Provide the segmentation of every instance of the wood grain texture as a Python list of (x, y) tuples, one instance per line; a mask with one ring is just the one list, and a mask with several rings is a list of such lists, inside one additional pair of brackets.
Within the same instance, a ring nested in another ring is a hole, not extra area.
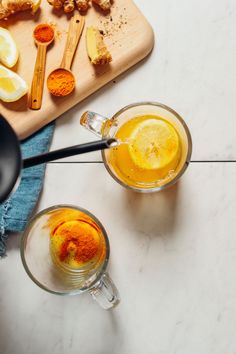
[(70, 21), (67, 39), (62, 60), (60, 67), (66, 69), (66, 70), (70, 70), (77, 46), (83, 30), (85, 21), (84, 17), (80, 16), (79, 14), (75, 14)]
[(31, 90), (29, 102), (29, 108), (37, 110), (41, 108), (42, 101), (42, 97), (44, 85), (45, 70), (47, 46), (44, 44), (38, 44), (37, 56), (34, 71), (31, 87)]
[[(76, 82), (76, 88), (71, 95), (63, 98), (59, 97), (52, 97), (48, 91), (45, 82), (44, 86), (43, 98), (41, 110), (33, 111), (28, 108), (28, 97), (24, 97), (20, 100), (14, 103), (0, 103), (0, 113), (5, 116), (16, 132), (19, 138), (23, 139), (53, 120), (82, 100), (128, 69), (148, 55), (153, 48), (154, 38), (152, 28), (132, 0), (115, 0), (110, 13), (105, 15), (93, 6), (89, 9), (85, 17), (85, 26), (95, 26), (104, 31), (104, 39), (112, 55), (113, 60), (110, 64), (103, 67), (95, 68), (89, 61), (86, 50), (85, 36), (86, 30), (84, 30), (75, 55), (72, 67), (72, 71), (75, 76)], [(0, 25), (10, 30), (17, 43), (20, 53), (20, 58), (15, 69), (27, 82), (30, 86), (32, 79), (37, 50), (32, 37), (34, 27), (40, 23), (47, 23), (55, 25), (56, 36), (55, 41), (48, 49), (47, 55), (46, 76), (54, 69), (60, 65), (66, 41), (69, 22), (69, 18), (62, 12), (56, 13), (48, 4), (46, 0), (42, 0), (41, 10), (33, 17), (30, 13), (20, 13), (12, 16), (6, 21), (0, 21)]]

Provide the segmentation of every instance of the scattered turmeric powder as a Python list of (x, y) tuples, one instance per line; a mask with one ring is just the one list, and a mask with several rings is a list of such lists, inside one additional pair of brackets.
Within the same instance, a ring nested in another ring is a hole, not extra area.
[(65, 69), (60, 68), (55, 70), (49, 75), (49, 76), (47, 80), (47, 87), (52, 95), (61, 97), (66, 96), (72, 92), (74, 90), (75, 86), (75, 80), (73, 74), (69, 71)]

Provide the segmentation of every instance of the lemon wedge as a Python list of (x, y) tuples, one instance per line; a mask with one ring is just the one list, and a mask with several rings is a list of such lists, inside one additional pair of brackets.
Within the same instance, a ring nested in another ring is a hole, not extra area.
[(0, 66), (0, 99), (5, 102), (12, 102), (16, 101), (26, 94), (28, 90), (28, 87), (26, 82), (18, 75), (17, 74), (1, 65)]
[(179, 159), (180, 153), (180, 144), (179, 137), (174, 127), (164, 120), (160, 119), (154, 119), (150, 118), (140, 123), (134, 130), (131, 135), (131, 142), (129, 145), (129, 153), (135, 165), (140, 168), (147, 170), (166, 169), (170, 170), (175, 168)]
[(6, 66), (10, 68), (14, 66), (16, 63), (18, 59), (19, 55), (19, 53), (14, 40), (12, 36), (9, 31), (1, 27), (0, 28), (0, 61)]

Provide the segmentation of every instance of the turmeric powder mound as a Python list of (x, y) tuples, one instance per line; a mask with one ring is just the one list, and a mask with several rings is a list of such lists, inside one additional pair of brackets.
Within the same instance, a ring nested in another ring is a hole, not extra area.
[(94, 259), (98, 253), (99, 247), (99, 237), (97, 231), (88, 224), (84, 222), (75, 220), (66, 222), (57, 228), (51, 239), (51, 243), (52, 247), (60, 262), (66, 263), (74, 268), (80, 267), (82, 265)]
[(50, 25), (46, 24), (39, 24), (34, 30), (33, 34), (35, 39), (40, 42), (42, 43), (46, 43), (51, 41), (54, 37), (54, 31), (52, 27)]
[(97, 224), (88, 216), (80, 211), (68, 209), (61, 209), (50, 217), (47, 225), (50, 230), (50, 246), (53, 259), (55, 259), (57, 264), (61, 266), (64, 265), (72, 269), (80, 269), (88, 265), (99, 264), (104, 260), (105, 250), (105, 245), (104, 240), (101, 234), (101, 231)]
[(75, 81), (73, 75), (68, 70), (62, 69), (55, 69), (49, 76), (47, 80), (47, 87), (52, 95), (61, 97), (66, 96), (69, 94), (74, 90), (75, 86)]

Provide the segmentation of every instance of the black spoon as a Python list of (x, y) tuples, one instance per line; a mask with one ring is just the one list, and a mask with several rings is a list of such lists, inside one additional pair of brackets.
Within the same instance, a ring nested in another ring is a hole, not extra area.
[(57, 150), (47, 153), (22, 160), (20, 147), (18, 139), (14, 131), (8, 122), (0, 114), (0, 203), (7, 199), (7, 198), (14, 189), (20, 177), (21, 168), (27, 168), (36, 165), (59, 159), (66, 157), (109, 148), (113, 147), (117, 145), (116, 139), (110, 138), (88, 143)]

